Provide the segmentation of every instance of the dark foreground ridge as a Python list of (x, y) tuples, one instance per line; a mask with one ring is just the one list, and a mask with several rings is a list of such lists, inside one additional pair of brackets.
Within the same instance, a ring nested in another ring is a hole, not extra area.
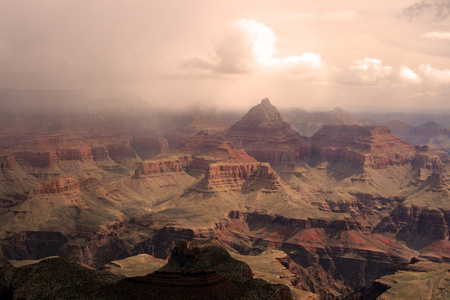
[(279, 284), (271, 284), (261, 279), (254, 279), (250, 267), (245, 263), (235, 259), (215, 241), (200, 241), (182, 242), (174, 249), (167, 265), (154, 273), (143, 276), (126, 278), (103, 271), (86, 268), (67, 258), (52, 258), (43, 260), (39, 263), (18, 268), (13, 268), (4, 258), (2, 252), (0, 259), (0, 299), (7, 299), (292, 299), (290, 289), (286, 286)]

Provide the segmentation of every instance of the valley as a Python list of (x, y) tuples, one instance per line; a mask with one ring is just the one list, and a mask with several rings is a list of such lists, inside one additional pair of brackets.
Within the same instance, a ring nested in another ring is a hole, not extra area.
[[(6, 260), (36, 260), (51, 256), (67, 257), (86, 266), (98, 269), (115, 261), (130, 260), (150, 256), (149, 262), (171, 259), (171, 251), (182, 241), (213, 240), (244, 262), (254, 263), (261, 278), (279, 277), (299, 299), (354, 299), (376, 293), (376, 284), (401, 289), (401, 280), (419, 280), (411, 262), (420, 259), (420, 272), (430, 274), (437, 280), (449, 277), (440, 271), (450, 260), (450, 183), (447, 170), (450, 166), (448, 149), (443, 141), (448, 131), (432, 123), (403, 131), (390, 123), (380, 124), (356, 120), (340, 109), (314, 115), (294, 110), (280, 113), (267, 97), (233, 123), (204, 111), (182, 117), (175, 113), (162, 116), (140, 101), (125, 107), (86, 107), (67, 113), (68, 108), (43, 102), (42, 107), (52, 106), (39, 114), (25, 109), (23, 95), (10, 95), (11, 102), (4, 101), (0, 124), (0, 244)], [(272, 270), (258, 266), (266, 262), (275, 266)], [(396, 280), (398, 270), (405, 273)], [(273, 269), (281, 270), (278, 276)]]

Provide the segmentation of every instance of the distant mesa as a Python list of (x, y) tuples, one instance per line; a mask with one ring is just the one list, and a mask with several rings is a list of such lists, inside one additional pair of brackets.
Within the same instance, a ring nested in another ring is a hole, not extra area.
[(296, 108), (282, 110), (281, 114), (284, 119), (291, 124), (292, 128), (300, 134), (309, 137), (321, 129), (324, 125), (364, 125), (364, 123), (352, 117), (350, 114), (339, 107), (337, 107), (330, 111), (324, 112), (316, 111), (318, 112), (308, 112), (304, 110)]

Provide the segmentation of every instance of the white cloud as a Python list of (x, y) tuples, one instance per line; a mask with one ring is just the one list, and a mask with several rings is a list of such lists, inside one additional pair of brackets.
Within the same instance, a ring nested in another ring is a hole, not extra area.
[(338, 72), (336, 79), (339, 83), (350, 84), (369, 85), (373, 85), (381, 82), (385, 80), (393, 74), (394, 70), (393, 66), (387, 66), (383, 65), (381, 59), (371, 58), (366, 57), (361, 60), (355, 60), (352, 65), (339, 71)]
[(447, 85), (445, 84), (450, 84), (450, 69), (446, 69), (442, 70), (431, 67), (432, 66), (428, 64), (424, 64), (419, 66), (419, 74), (425, 79), (429, 82), (433, 84), (442, 84)]
[(417, 83), (421, 81), (419, 77), (419, 75), (409, 68), (405, 66), (401, 66), (400, 69), (399, 74), (400, 78), (403, 81), (415, 83)]
[(450, 40), (450, 32), (430, 32), (423, 35), (422, 34), (422, 38), (432, 39), (443, 40)]
[(214, 54), (207, 57), (199, 57), (189, 59), (183, 62), (182, 66), (186, 67), (211, 70), (221, 73), (229, 73), (272, 72), (301, 69), (306, 71), (311, 70), (316, 70), (325, 66), (320, 55), (311, 51), (297, 56), (280, 57), (276, 56), (277, 51), (276, 46), (277, 38), (275, 32), (269, 27), (264, 24), (251, 19), (242, 19), (234, 22), (231, 29), (222, 41), (216, 45)]

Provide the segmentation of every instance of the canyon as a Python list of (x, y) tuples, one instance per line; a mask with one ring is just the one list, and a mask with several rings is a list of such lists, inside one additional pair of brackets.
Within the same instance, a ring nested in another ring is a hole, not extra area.
[[(416, 259), (431, 263), (435, 269), (450, 261), (450, 217), (449, 153), (431, 146), (415, 145), (395, 135), (389, 127), (381, 125), (364, 126), (338, 109), (332, 112), (346, 122), (331, 125), (321, 121), (319, 126), (310, 126), (305, 135), (297, 133), (266, 97), (237, 122), (228, 124), (204, 112), (182, 117), (176, 114), (173, 121), (167, 114), (160, 122), (144, 104), (132, 105), (119, 113), (96, 110), (63, 116), (61, 111), (46, 111), (46, 120), (36, 127), (36, 122), (45, 119), (26, 111), (19, 114), (11, 109), (0, 117), (0, 246), (7, 260), (33, 260), (58, 255), (98, 269), (114, 261), (146, 254), (160, 259), (175, 258), (171, 251), (183, 241), (212, 240), (244, 260), (259, 257), (263, 263), (272, 264), (291, 277), (281, 279), (297, 298), (335, 299), (367, 294), (377, 284), (398, 270), (408, 270)], [(224, 278), (207, 272), (198, 275), (213, 286), (224, 284)], [(175, 275), (160, 273), (142, 280), (155, 283)], [(268, 254), (271, 250), (280, 254), (275, 260)], [(290, 118), (300, 118), (303, 114), (293, 112)]]

